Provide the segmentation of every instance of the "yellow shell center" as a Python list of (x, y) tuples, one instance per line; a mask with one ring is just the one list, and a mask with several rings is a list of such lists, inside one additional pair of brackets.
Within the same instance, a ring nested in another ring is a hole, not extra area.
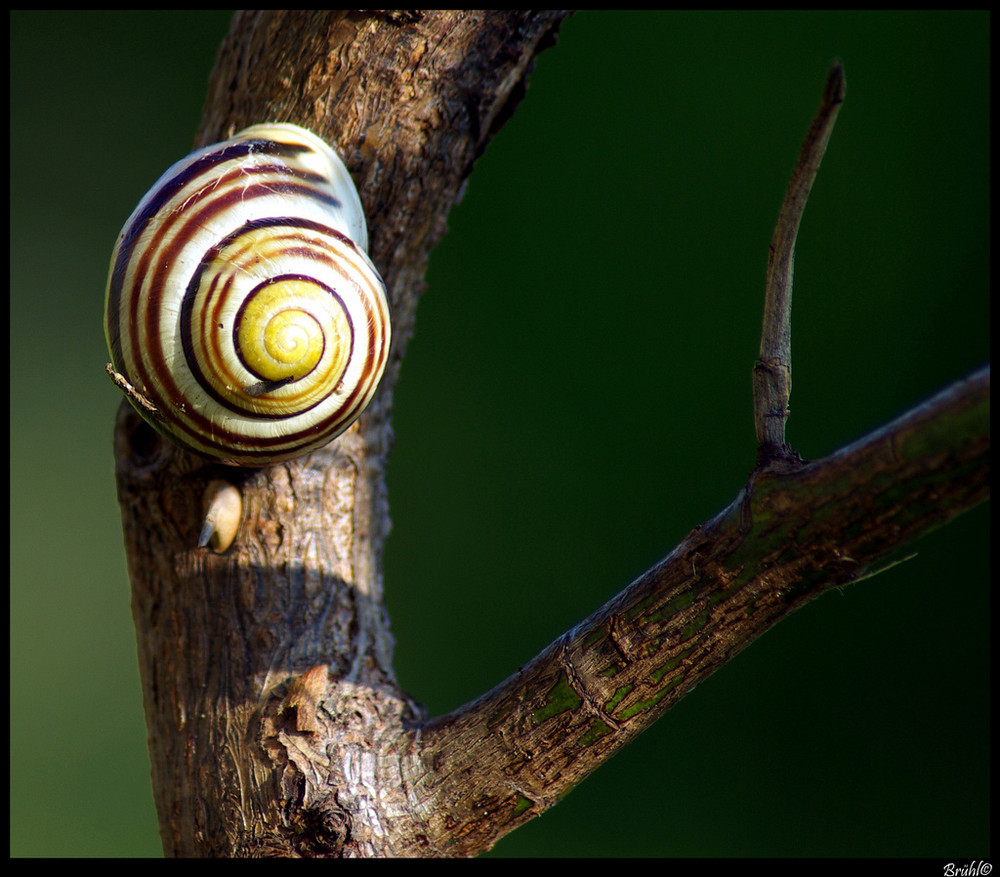
[(299, 380), (308, 375), (323, 361), (323, 380), (337, 382), (344, 371), (350, 352), (350, 325), (338, 301), (324, 289), (309, 281), (294, 279), (284, 279), (257, 289), (242, 311), (236, 339), (240, 355), (249, 370), (265, 381), (283, 381)]

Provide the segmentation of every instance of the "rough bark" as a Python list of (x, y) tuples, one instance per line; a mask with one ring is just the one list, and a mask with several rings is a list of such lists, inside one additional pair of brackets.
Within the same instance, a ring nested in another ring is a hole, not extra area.
[[(290, 121), (312, 129), (338, 147), (361, 191), (369, 221), (372, 258), (387, 280), (394, 323), (391, 361), (375, 401), (359, 422), (329, 446), (304, 458), (259, 470), (236, 470), (207, 463), (160, 441), (125, 405), (116, 428), (116, 456), (157, 807), (165, 850), (170, 855), (281, 855), (362, 856), (475, 854), (550, 805), (708, 674), (786, 614), (827, 589), (861, 578), (884, 556), (988, 495), (988, 370), (944, 393), (910, 415), (821, 462), (773, 464), (758, 471), (729, 508), (687, 537), (665, 560), (492, 692), (451, 715), (428, 722), (394, 682), (391, 637), (382, 601), (381, 550), (389, 525), (383, 470), (391, 443), (391, 397), (431, 251), (477, 157), (520, 99), (535, 54), (552, 42), (564, 12), (384, 13), (238, 13), (219, 55), (196, 145), (211, 142), (256, 121)], [(217, 476), (240, 486), (244, 520), (236, 544), (222, 556), (197, 547), (205, 484)]]

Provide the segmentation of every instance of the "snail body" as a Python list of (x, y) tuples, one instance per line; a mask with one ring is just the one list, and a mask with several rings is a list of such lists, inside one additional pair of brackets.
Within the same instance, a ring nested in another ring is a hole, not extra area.
[(254, 125), (228, 140), (196, 151), (170, 168), (147, 193), (124, 226), (112, 256), (106, 293), (105, 327), (114, 378), (139, 413), (158, 430), (183, 447), (232, 465), (259, 466), (297, 457), (330, 441), (355, 420), (373, 396), (387, 361), (391, 330), (384, 284), (367, 255), (368, 233), (359, 197), (343, 163), (324, 141), (302, 128), (286, 124)]

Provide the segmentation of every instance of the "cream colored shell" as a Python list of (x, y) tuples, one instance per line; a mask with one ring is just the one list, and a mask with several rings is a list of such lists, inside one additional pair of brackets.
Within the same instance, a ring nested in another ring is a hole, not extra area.
[(369, 402), (384, 371), (390, 342), (389, 312), (383, 282), (367, 255), (368, 234), (360, 200), (344, 164), (327, 144), (307, 130), (285, 123), (249, 127), (227, 141), (198, 150), (170, 168), (144, 197), (123, 228), (112, 257), (106, 294), (105, 329), (117, 384), (135, 389), (129, 400), (148, 421), (179, 444), (198, 453), (234, 465), (255, 466), (290, 459), (325, 444), (350, 425)]
[(207, 486), (203, 496), (204, 513), (202, 530), (198, 542), (199, 547), (211, 546), (218, 554), (224, 552), (234, 543), (242, 517), (242, 495), (235, 485), (220, 479), (213, 479)]

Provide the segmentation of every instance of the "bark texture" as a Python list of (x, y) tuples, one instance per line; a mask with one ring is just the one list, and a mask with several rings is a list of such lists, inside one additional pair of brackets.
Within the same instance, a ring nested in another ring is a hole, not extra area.
[[(888, 427), (823, 461), (773, 463), (758, 470), (730, 507), (690, 535), (656, 567), (491, 692), (451, 715), (429, 721), (398, 687), (392, 669), (392, 641), (382, 600), (381, 549), (389, 527), (384, 472), (391, 441), (391, 398), (431, 250), (479, 154), (519, 101), (535, 54), (551, 43), (565, 12), (426, 12), (422, 13), (240, 12), (218, 56), (196, 145), (213, 142), (257, 121), (290, 121), (311, 129), (336, 145), (358, 185), (369, 221), (372, 259), (386, 278), (394, 323), (389, 368), (370, 409), (330, 446), (298, 460), (253, 471), (213, 465), (166, 444), (123, 403), (116, 429), (116, 458), (158, 815), (168, 855), (315, 856), (475, 855), (552, 804), (702, 679), (781, 618), (824, 590), (862, 578), (880, 558), (988, 496), (989, 372), (977, 374)], [(243, 496), (243, 520), (234, 546), (222, 555), (198, 547), (204, 486), (215, 477), (237, 485)]]

